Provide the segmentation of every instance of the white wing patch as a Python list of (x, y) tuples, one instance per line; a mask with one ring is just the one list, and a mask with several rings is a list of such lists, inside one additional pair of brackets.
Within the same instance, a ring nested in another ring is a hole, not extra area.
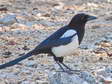
[[(74, 51), (77, 47), (78, 49), (79, 44), (78, 40), (78, 36), (76, 35), (74, 36), (73, 36), (72, 41), (66, 45), (63, 45), (55, 47), (52, 48), (52, 52), (57, 56), (64, 56), (74, 54)], [(71, 29), (69, 30), (63, 34), (61, 38), (66, 37), (67, 37), (71, 36), (77, 33), (75, 30)]]
[(69, 30), (68, 30), (60, 37), (62, 38), (71, 36), (77, 33), (75, 30), (71, 29)]

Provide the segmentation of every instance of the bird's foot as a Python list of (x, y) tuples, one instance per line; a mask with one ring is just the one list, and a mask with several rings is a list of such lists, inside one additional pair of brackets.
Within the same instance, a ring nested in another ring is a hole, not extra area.
[(80, 74), (81, 70), (70, 70), (66, 69), (68, 70), (62, 69), (62, 71), (55, 71), (58, 72), (62, 72), (70, 74)]

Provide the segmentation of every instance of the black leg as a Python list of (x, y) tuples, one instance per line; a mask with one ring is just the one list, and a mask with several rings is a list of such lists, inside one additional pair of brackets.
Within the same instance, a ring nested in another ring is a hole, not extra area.
[[(64, 72), (68, 71), (63, 68), (64, 65), (64, 67), (70, 71), (72, 71), (72, 69), (71, 69), (66, 65), (63, 63), (63, 57), (58, 57), (54, 56), (54, 59), (56, 62)], [(62, 66), (62, 65), (63, 65), (63, 66)]]
[(65, 70), (60, 63), (61, 62), (56, 61), (57, 64), (59, 65), (63, 72), (65, 72)]
[(64, 66), (70, 71), (80, 72), (82, 70), (73, 70), (67, 66), (67, 65), (62, 62), (60, 63)]
[(67, 69), (71, 71), (72, 69), (67, 66), (67, 65), (63, 63), (63, 59), (65, 58), (61, 57), (56, 57), (59, 62), (60, 63)]
[[(56, 62), (60, 67), (63, 71), (61, 72), (66, 72), (70, 74), (73, 74), (73, 71), (76, 72), (80, 72), (80, 70), (73, 70), (70, 68), (65, 64), (63, 62), (63, 57), (58, 57), (54, 56), (54, 59)], [(65, 66), (66, 70), (64, 68)], [(62, 67), (62, 65), (63, 65), (63, 66)]]
[(62, 62), (60, 62), (61, 64), (69, 70), (72, 71), (72, 69), (67, 66), (67, 65)]
[(64, 72), (65, 72), (65, 71), (61, 64), (59, 63), (63, 61), (63, 59), (59, 57), (54, 56), (54, 59), (56, 62)]
[(66, 68), (71, 71), (73, 69), (70, 69), (67, 65), (63, 63), (63, 57), (56, 57), (57, 61), (61, 64)]

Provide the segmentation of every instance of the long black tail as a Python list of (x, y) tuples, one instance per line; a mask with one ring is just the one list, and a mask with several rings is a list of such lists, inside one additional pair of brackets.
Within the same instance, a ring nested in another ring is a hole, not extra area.
[(4, 64), (0, 65), (0, 69), (1, 69), (12, 66), (27, 58), (33, 55), (33, 52), (31, 50), (30, 52), (16, 59)]

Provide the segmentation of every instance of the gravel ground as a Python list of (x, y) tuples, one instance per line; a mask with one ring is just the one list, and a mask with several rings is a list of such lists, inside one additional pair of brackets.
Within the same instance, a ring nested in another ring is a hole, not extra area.
[[(79, 69), (87, 72), (92, 75), (95, 79), (95, 82), (93, 83), (88, 82), (88, 84), (112, 84), (112, 74), (108, 71), (112, 71), (112, 60), (111, 62), (112, 56), (112, 23), (112, 0), (58, 0), (7, 0), (0, 0), (0, 64), (7, 62), (20, 56), (22, 56), (22, 54), (26, 53), (31, 50), (43, 40), (47, 37), (52, 33), (61, 27), (69, 23), (69, 22), (74, 15), (81, 12), (97, 16), (99, 18), (98, 19), (87, 23), (86, 28), (86, 33), (80, 48), (76, 49), (76, 54), (69, 56), (65, 57), (65, 58), (64, 62), (74, 69)], [(52, 57), (45, 54), (42, 54), (37, 56), (33, 56), (12, 67), (7, 68), (2, 70), (0, 70), (0, 84), (50, 84), (48, 79), (48, 75), (53, 71), (53, 72), (57, 70), (57, 65), (54, 61)]]

